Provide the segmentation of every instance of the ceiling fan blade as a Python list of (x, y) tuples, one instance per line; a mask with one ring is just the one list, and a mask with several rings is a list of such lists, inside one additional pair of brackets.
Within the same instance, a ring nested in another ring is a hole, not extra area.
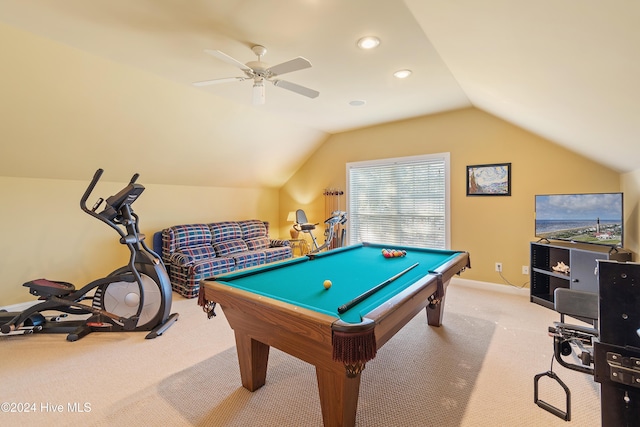
[(216, 57), (221, 60), (237, 67), (246, 72), (250, 72), (253, 70), (246, 65), (226, 54), (218, 50), (213, 50), (205, 49), (204, 52)]
[(223, 83), (231, 82), (236, 81), (242, 81), (247, 79), (244, 77), (231, 77), (227, 78), (224, 78), (209, 80), (191, 83), (195, 86), (204, 86)]
[(307, 97), (312, 98), (316, 98), (319, 94), (319, 92), (315, 90), (293, 83), (287, 81), (279, 80), (273, 80), (272, 83), (276, 86), (289, 90)]
[(277, 65), (271, 67), (266, 70), (272, 75), (270, 76), (276, 76), (295, 71), (311, 67), (312, 65), (308, 60), (302, 57), (298, 57), (296, 58)]

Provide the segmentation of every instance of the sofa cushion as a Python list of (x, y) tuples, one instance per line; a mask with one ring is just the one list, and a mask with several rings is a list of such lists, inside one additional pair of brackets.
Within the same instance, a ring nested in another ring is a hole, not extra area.
[(217, 255), (222, 257), (231, 255), (240, 252), (248, 251), (248, 247), (244, 241), (240, 239), (230, 240), (219, 243), (212, 245)]
[(292, 248), (287, 245), (286, 246), (276, 247), (272, 247), (264, 250), (266, 257), (265, 262), (268, 263), (279, 261), (291, 258), (293, 256), (292, 252)]
[(264, 222), (259, 220), (245, 220), (243, 221), (239, 221), (238, 223), (242, 231), (242, 237), (245, 241), (251, 239), (259, 237), (267, 237), (268, 235), (267, 228)]
[(245, 242), (248, 248), (248, 250), (252, 251), (261, 250), (267, 249), (270, 245), (270, 240), (266, 237), (258, 237), (250, 239), (245, 239)]
[(214, 258), (216, 254), (213, 247), (210, 245), (193, 245), (195, 246), (181, 248), (172, 254), (169, 259), (171, 264), (184, 266), (189, 265), (204, 259)]
[(232, 240), (238, 240), (242, 239), (242, 231), (240, 227), (237, 222), (226, 221), (228, 222), (222, 222), (212, 223), (208, 225), (210, 229), (212, 237), (212, 243), (216, 244)]
[(251, 267), (260, 265), (265, 264), (266, 260), (266, 254), (261, 251), (246, 251), (238, 253), (231, 256), (234, 258), (236, 267), (238, 269)]
[(177, 225), (163, 230), (162, 238), (163, 242), (163, 253), (171, 254), (182, 248), (197, 245), (210, 245), (212, 241), (212, 235), (209, 226), (205, 224), (194, 224), (190, 225)]

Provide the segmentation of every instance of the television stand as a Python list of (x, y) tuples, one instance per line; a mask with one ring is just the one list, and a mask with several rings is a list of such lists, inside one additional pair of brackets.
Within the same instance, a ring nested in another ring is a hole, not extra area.
[(623, 262), (632, 261), (632, 255), (630, 251), (605, 245), (599, 245), (583, 243), (559, 241), (548, 241), (544, 242), (541, 240), (530, 243), (530, 301), (548, 308), (554, 309), (554, 291), (558, 288), (565, 288), (598, 293), (597, 260), (613, 260)]

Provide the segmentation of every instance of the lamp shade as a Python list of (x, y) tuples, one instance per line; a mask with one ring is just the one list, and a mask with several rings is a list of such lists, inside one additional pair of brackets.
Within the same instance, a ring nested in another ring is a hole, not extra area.
[(296, 220), (296, 215), (295, 211), (292, 211), (288, 213), (287, 221), (290, 222), (295, 222)]

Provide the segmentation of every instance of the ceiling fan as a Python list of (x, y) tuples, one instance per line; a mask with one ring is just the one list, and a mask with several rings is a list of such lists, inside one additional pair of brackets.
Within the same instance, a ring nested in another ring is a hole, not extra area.
[(302, 57), (298, 57), (293, 59), (271, 67), (260, 59), (267, 53), (265, 46), (257, 45), (251, 49), (257, 56), (259, 60), (249, 62), (245, 64), (218, 50), (205, 50), (205, 52), (241, 69), (246, 75), (242, 77), (233, 77), (216, 79), (197, 82), (193, 83), (194, 86), (202, 86), (237, 81), (243, 81), (249, 79), (253, 79), (253, 104), (257, 105), (265, 103), (265, 89), (264, 82), (268, 81), (277, 86), (310, 98), (315, 98), (319, 95), (318, 91), (293, 83), (287, 81), (276, 79), (277, 76), (287, 73), (311, 67), (312, 65), (308, 60)]

